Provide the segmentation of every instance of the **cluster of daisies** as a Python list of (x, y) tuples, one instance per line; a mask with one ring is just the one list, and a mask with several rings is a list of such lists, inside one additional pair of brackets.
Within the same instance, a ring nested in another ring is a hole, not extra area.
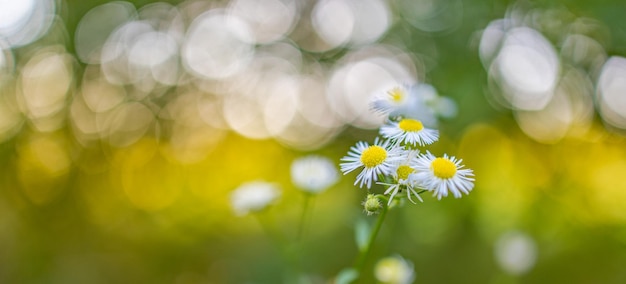
[(372, 109), (387, 116), (385, 124), (380, 127), (379, 135), (372, 145), (361, 141), (351, 148), (347, 155), (341, 159), (340, 169), (345, 174), (360, 170), (354, 184), (369, 189), (375, 183), (388, 187), (383, 194), (388, 196), (388, 206), (396, 199), (405, 198), (398, 193), (406, 193), (406, 197), (414, 204), (413, 197), (421, 201), (420, 193), (429, 191), (439, 199), (446, 196), (450, 193), (457, 198), (470, 192), (474, 186), (473, 170), (464, 168), (461, 160), (445, 154), (439, 158), (428, 151), (422, 152), (422, 148), (439, 140), (439, 132), (435, 129), (438, 117), (449, 117), (454, 115), (456, 111), (454, 103), (447, 98), (438, 96), (431, 85), (419, 84), (414, 86), (401, 86), (393, 88), (372, 102)]

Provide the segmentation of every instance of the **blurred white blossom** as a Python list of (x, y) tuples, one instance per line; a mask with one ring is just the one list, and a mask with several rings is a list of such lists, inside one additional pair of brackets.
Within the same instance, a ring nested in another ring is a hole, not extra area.
[(331, 186), (336, 183), (339, 177), (338, 172), (334, 165), (334, 163), (327, 158), (321, 156), (312, 155), (296, 159), (291, 166), (291, 177), (294, 184), (300, 189), (306, 192), (317, 194), (327, 189)]
[(278, 198), (281, 194), (280, 190), (277, 185), (261, 181), (254, 181), (241, 184), (240, 186), (231, 193), (231, 204), (234, 210), (237, 215), (244, 215), (250, 212), (257, 212), (264, 209)]
[(403, 257), (396, 255), (384, 258), (378, 261), (375, 267), (374, 271), (376, 279), (381, 282), (387, 284), (404, 284), (413, 283), (415, 276), (413, 265), (410, 261), (405, 260)]
[(503, 234), (497, 241), (494, 252), (497, 263), (506, 272), (513, 275), (520, 275), (529, 271), (535, 264), (537, 256), (537, 250), (536, 245), (533, 239), (525, 233), (514, 231)]
[(426, 84), (416, 84), (411, 86), (397, 86), (387, 91), (385, 95), (375, 98), (372, 102), (372, 108), (379, 113), (394, 117), (410, 118), (419, 120), (427, 127), (432, 128), (437, 126), (438, 122), (438, 117), (450, 118), (456, 115), (457, 109), (455, 102), (446, 97), (439, 96), (436, 90), (432, 85)]

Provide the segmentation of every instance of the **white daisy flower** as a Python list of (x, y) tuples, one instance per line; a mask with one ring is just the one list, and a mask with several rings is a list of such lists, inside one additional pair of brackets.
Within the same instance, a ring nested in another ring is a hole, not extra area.
[(254, 181), (241, 184), (238, 188), (233, 191), (230, 196), (231, 204), (234, 210), (237, 215), (244, 215), (250, 212), (257, 212), (264, 209), (281, 195), (280, 191), (277, 185), (270, 183), (259, 181)]
[(394, 141), (399, 144), (406, 144), (414, 146), (418, 145), (422, 146), (434, 143), (438, 140), (439, 134), (437, 130), (427, 128), (418, 120), (410, 118), (404, 118), (397, 122), (390, 121), (381, 127), (380, 134), (384, 137)]
[(388, 186), (388, 189), (384, 193), (385, 195), (390, 194), (388, 205), (390, 205), (397, 194), (403, 190), (405, 190), (408, 198), (411, 202), (415, 204), (411, 197), (411, 193), (421, 202), (423, 202), (422, 198), (418, 194), (415, 189), (415, 184), (412, 179), (409, 179), (410, 175), (414, 173), (417, 161), (417, 156), (420, 151), (414, 150), (406, 151), (405, 159), (397, 163), (394, 170), (391, 174), (394, 179), (394, 183), (391, 184), (387, 183), (377, 183), (379, 184)]
[(372, 182), (377, 182), (379, 174), (386, 175), (392, 172), (397, 161), (403, 159), (400, 155), (402, 149), (393, 146), (386, 140), (382, 143), (377, 137), (373, 145), (369, 145), (368, 143), (361, 141), (351, 148), (347, 155), (341, 159), (342, 163), (340, 165), (342, 173), (346, 174), (363, 167), (363, 169), (356, 178), (355, 185), (359, 184), (359, 187), (363, 187), (364, 183), (370, 189)]
[(413, 265), (411, 262), (406, 260), (400, 256), (396, 255), (395, 256), (387, 257), (382, 259), (377, 262), (374, 271), (375, 276), (378, 281), (382, 283), (389, 284), (406, 284), (413, 283), (415, 276)]
[(294, 184), (300, 189), (306, 192), (314, 194), (320, 193), (336, 183), (339, 177), (337, 170), (331, 160), (325, 157), (313, 155), (308, 156), (297, 159), (291, 164), (291, 177)]
[(461, 159), (457, 160), (454, 156), (449, 157), (445, 153), (443, 157), (436, 157), (429, 152), (424, 155), (420, 155), (417, 160), (416, 171), (410, 178), (420, 186), (430, 191), (433, 191), (433, 195), (440, 199), (447, 196), (449, 190), (457, 198), (462, 197), (462, 193), (468, 194), (474, 187), (474, 175), (472, 169), (464, 169)]

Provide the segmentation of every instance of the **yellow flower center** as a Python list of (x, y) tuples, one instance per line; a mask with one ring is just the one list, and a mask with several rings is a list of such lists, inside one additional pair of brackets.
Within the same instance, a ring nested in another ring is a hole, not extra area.
[(404, 99), (405, 95), (405, 93), (401, 88), (397, 87), (396, 87), (387, 93), (390, 95), (392, 101), (395, 102), (400, 102)]
[(406, 180), (410, 174), (414, 172), (414, 169), (407, 165), (400, 165), (396, 171), (398, 178), (398, 180)]
[(363, 163), (365, 167), (370, 168), (374, 167), (383, 163), (387, 156), (387, 151), (383, 148), (379, 146), (375, 145), (373, 145), (363, 151), (360, 158), (361, 162)]
[(423, 129), (424, 128), (422, 123), (418, 120), (412, 119), (402, 119), (399, 123), (398, 125), (401, 130), (408, 132), (417, 132)]
[(448, 179), (454, 176), (456, 172), (457, 171), (456, 166), (453, 162), (448, 159), (444, 158), (435, 158), (431, 164), (431, 168), (433, 171), (435, 176), (444, 179)]

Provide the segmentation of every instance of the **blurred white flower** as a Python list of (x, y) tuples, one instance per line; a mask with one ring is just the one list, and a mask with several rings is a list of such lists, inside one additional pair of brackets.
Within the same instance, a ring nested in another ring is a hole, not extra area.
[(383, 96), (375, 98), (372, 102), (372, 108), (378, 112), (393, 117), (411, 118), (421, 121), (426, 127), (436, 127), (438, 123), (437, 117), (444, 117), (449, 118), (455, 116), (457, 111), (456, 104), (451, 99), (439, 96), (436, 90), (432, 85), (426, 84), (418, 84), (411, 86), (402, 86), (396, 87), (390, 90)]
[(257, 212), (264, 209), (278, 198), (281, 194), (280, 190), (277, 185), (261, 181), (254, 181), (241, 184), (239, 187), (232, 192), (230, 198), (232, 207), (237, 215), (244, 215), (250, 212)]
[(497, 262), (502, 269), (508, 273), (514, 275), (520, 275), (529, 271), (535, 264), (537, 256), (537, 249), (534, 240), (529, 236), (521, 232), (513, 231), (504, 234), (499, 238), (495, 245), (494, 254)]
[(320, 193), (336, 183), (339, 177), (338, 172), (331, 160), (325, 157), (313, 155), (300, 158), (294, 161), (291, 166), (291, 178), (293, 183), (300, 189), (306, 192), (315, 194)]
[(433, 110), (438, 116), (446, 118), (451, 118), (457, 115), (458, 109), (455, 101), (447, 97), (440, 96), (433, 100), (430, 104)]
[(405, 85), (401, 86), (397, 86), (389, 90), (383, 96), (375, 98), (372, 102), (372, 108), (376, 111), (385, 114), (390, 114), (406, 108), (410, 105), (411, 101), (411, 97), (409, 91), (410, 87)]
[(375, 276), (377, 280), (383, 283), (390, 284), (405, 284), (412, 283), (415, 277), (415, 274), (413, 268), (413, 264), (400, 256), (396, 255), (395, 256), (387, 257), (380, 260), (377, 263), (374, 270)]

